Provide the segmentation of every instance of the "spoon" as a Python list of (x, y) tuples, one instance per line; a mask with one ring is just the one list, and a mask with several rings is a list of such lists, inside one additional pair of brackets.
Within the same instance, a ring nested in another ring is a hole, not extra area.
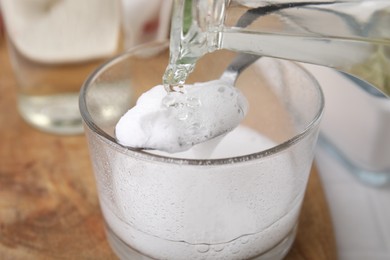
[(247, 53), (241, 53), (237, 55), (236, 56), (221, 75), (221, 79), (223, 79), (227, 81), (232, 82), (232, 85), (235, 85), (236, 81), (237, 81), (238, 77), (241, 73), (243, 71), (253, 63), (261, 57), (261, 56), (253, 54)]
[(238, 126), (246, 114), (248, 103), (245, 97), (235, 85), (238, 77), (247, 67), (257, 60), (260, 56), (249, 54), (238, 54), (224, 71), (219, 79), (183, 86), (179, 92), (166, 92), (164, 86), (159, 85), (146, 92), (138, 99), (137, 104), (120, 119), (116, 127), (115, 131), (118, 142), (129, 147), (150, 150), (158, 150), (173, 153), (184, 151), (189, 149), (195, 145), (223, 135)]

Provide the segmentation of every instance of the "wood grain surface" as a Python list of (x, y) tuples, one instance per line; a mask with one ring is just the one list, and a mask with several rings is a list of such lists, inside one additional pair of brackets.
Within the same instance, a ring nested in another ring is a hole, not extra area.
[[(26, 124), (18, 114), (16, 99), (17, 86), (9, 62), (4, 39), (0, 39), (0, 259), (117, 259), (107, 243), (104, 231), (102, 217), (99, 207), (93, 174), (90, 164), (86, 141), (83, 135), (75, 136), (59, 136), (43, 133)], [(298, 234), (292, 249), (286, 259), (292, 260), (309, 259), (317, 260), (336, 259), (336, 250), (332, 227), (327, 205), (317, 172), (313, 168), (300, 219)]]

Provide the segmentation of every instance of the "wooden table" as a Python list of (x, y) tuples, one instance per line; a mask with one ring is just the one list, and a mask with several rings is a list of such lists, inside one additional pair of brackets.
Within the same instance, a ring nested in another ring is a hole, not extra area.
[[(59, 136), (42, 133), (25, 123), (18, 114), (16, 106), (16, 94), (17, 86), (9, 62), (4, 39), (0, 39), (0, 259), (117, 259), (107, 243), (103, 227), (103, 222), (98, 203), (94, 179), (90, 164), (85, 136)], [(297, 239), (286, 259), (306, 259), (311, 260), (336, 259), (335, 243), (327, 205), (317, 173), (313, 168), (301, 215)]]

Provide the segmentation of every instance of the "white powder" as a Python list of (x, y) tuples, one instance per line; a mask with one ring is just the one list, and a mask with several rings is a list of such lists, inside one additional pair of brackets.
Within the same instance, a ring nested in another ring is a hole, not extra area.
[(178, 92), (173, 92), (167, 93), (162, 85), (157, 86), (145, 93), (138, 99), (137, 104), (122, 117), (118, 123), (115, 130), (116, 136), (120, 143), (129, 147), (140, 148), (155, 149), (172, 153), (186, 150), (190, 148), (195, 144), (201, 143), (217, 136), (227, 133), (236, 127), (244, 117), (246, 113), (248, 104), (246, 99), (237, 88), (228, 82), (220, 79), (213, 81), (182, 86), (182, 93)]

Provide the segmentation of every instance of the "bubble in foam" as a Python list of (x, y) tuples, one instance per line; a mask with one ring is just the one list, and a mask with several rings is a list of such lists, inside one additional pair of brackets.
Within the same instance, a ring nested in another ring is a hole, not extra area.
[(186, 97), (187, 105), (192, 108), (196, 108), (201, 106), (201, 100), (199, 98), (195, 97)]
[(219, 87), (218, 90), (218, 92), (222, 93), (225, 92), (226, 88), (222, 86), (223, 87)]
[(201, 125), (199, 124), (201, 123), (192, 123), (186, 130), (186, 134), (193, 135), (195, 135), (200, 132)]
[(173, 96), (169, 94), (165, 96), (162, 100), (162, 105), (166, 107), (170, 107), (175, 105), (176, 101), (175, 97), (173, 97)]
[(182, 110), (178, 111), (177, 116), (178, 119), (182, 121), (186, 120), (188, 119), (190, 115), (190, 111), (186, 109), (180, 109)]

